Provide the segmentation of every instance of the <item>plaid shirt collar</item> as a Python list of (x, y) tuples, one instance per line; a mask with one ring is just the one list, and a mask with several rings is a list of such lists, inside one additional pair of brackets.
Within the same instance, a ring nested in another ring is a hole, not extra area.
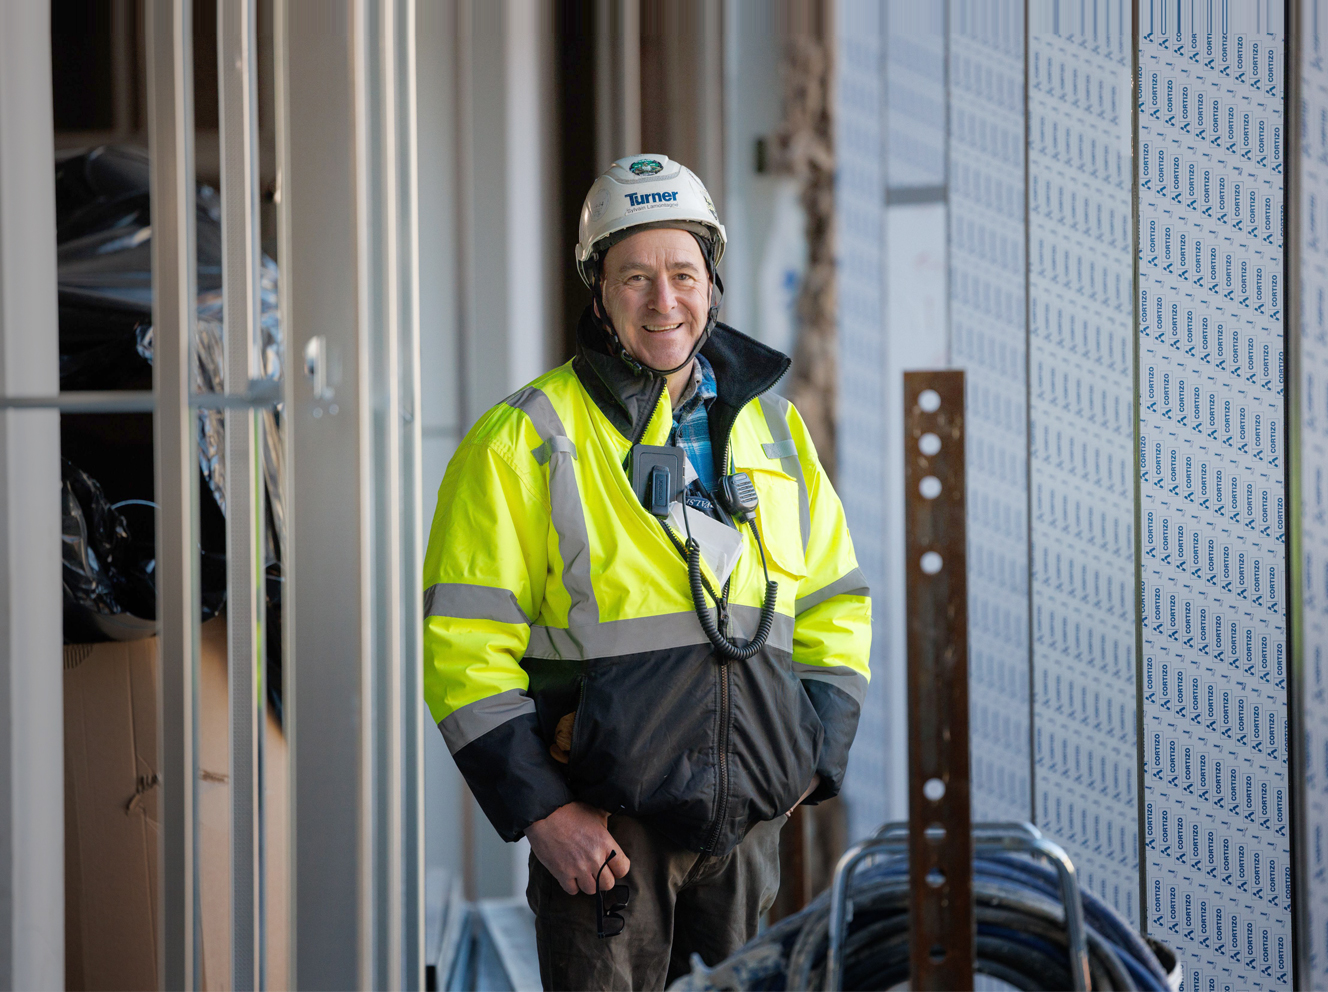
[(691, 379), (680, 398), (679, 405), (674, 411), (674, 422), (680, 424), (696, 415), (697, 407), (701, 406), (703, 410), (708, 409), (710, 403), (717, 395), (717, 388), (713, 368), (704, 356), (697, 354), (694, 364)]
[(717, 395), (716, 382), (712, 366), (704, 357), (697, 355), (691, 379), (674, 413), (674, 442), (683, 448), (695, 472), (707, 491), (713, 492), (716, 482), (716, 476), (707, 408)]

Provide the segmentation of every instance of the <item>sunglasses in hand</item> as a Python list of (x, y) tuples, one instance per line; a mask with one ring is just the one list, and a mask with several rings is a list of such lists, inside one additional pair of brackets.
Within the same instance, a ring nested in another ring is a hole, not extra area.
[(620, 935), (625, 927), (625, 918), (619, 913), (628, 906), (629, 888), (626, 883), (619, 882), (606, 892), (597, 887), (602, 873), (616, 856), (617, 852), (613, 850), (596, 874), (596, 910), (597, 936), (601, 939)]

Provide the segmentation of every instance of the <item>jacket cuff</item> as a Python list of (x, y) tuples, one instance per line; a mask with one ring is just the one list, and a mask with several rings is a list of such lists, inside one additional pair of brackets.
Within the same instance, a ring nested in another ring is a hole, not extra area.
[(824, 738), (816, 771), (822, 779), (815, 791), (804, 800), (804, 804), (813, 805), (838, 795), (842, 787), (849, 750), (855, 736), (860, 714), (860, 704), (853, 696), (837, 687), (819, 679), (802, 678), (802, 685), (818, 715), (824, 728)]
[(553, 761), (540, 734), (535, 712), (528, 712), (512, 718), (471, 741), (454, 753), (454, 759), (480, 806), (502, 839), (513, 843), (522, 837), (527, 827), (575, 799), (567, 784), (562, 767)]

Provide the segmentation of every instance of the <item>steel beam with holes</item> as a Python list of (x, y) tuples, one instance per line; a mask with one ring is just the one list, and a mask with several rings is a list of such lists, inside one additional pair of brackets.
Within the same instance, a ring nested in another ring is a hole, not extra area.
[(972, 988), (975, 944), (971, 834), (964, 466), (964, 373), (958, 369), (904, 373), (906, 570), (908, 625), (910, 941), (911, 988), (919, 990)]

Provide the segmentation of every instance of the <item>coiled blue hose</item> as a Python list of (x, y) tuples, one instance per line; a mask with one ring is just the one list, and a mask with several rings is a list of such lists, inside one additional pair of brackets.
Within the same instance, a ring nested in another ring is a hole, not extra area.
[[(1068, 989), (1071, 985), (1060, 883), (1053, 869), (1033, 859), (1011, 854), (989, 854), (974, 858), (974, 888), (977, 925), (976, 972), (1002, 981), (1017, 989)], [(725, 961), (710, 969), (694, 956), (693, 971), (670, 986), (676, 990), (744, 989), (769, 991), (823, 988), (829, 902), (827, 892), (800, 912), (777, 923)], [(854, 877), (851, 894), (853, 910), (845, 946), (843, 989), (887, 989), (907, 981), (909, 972), (907, 860), (898, 857), (861, 869)], [(1091, 892), (1082, 891), (1093, 990), (1139, 989), (1154, 992), (1174, 992), (1175, 956), (1163, 945), (1141, 938), (1124, 918)]]

